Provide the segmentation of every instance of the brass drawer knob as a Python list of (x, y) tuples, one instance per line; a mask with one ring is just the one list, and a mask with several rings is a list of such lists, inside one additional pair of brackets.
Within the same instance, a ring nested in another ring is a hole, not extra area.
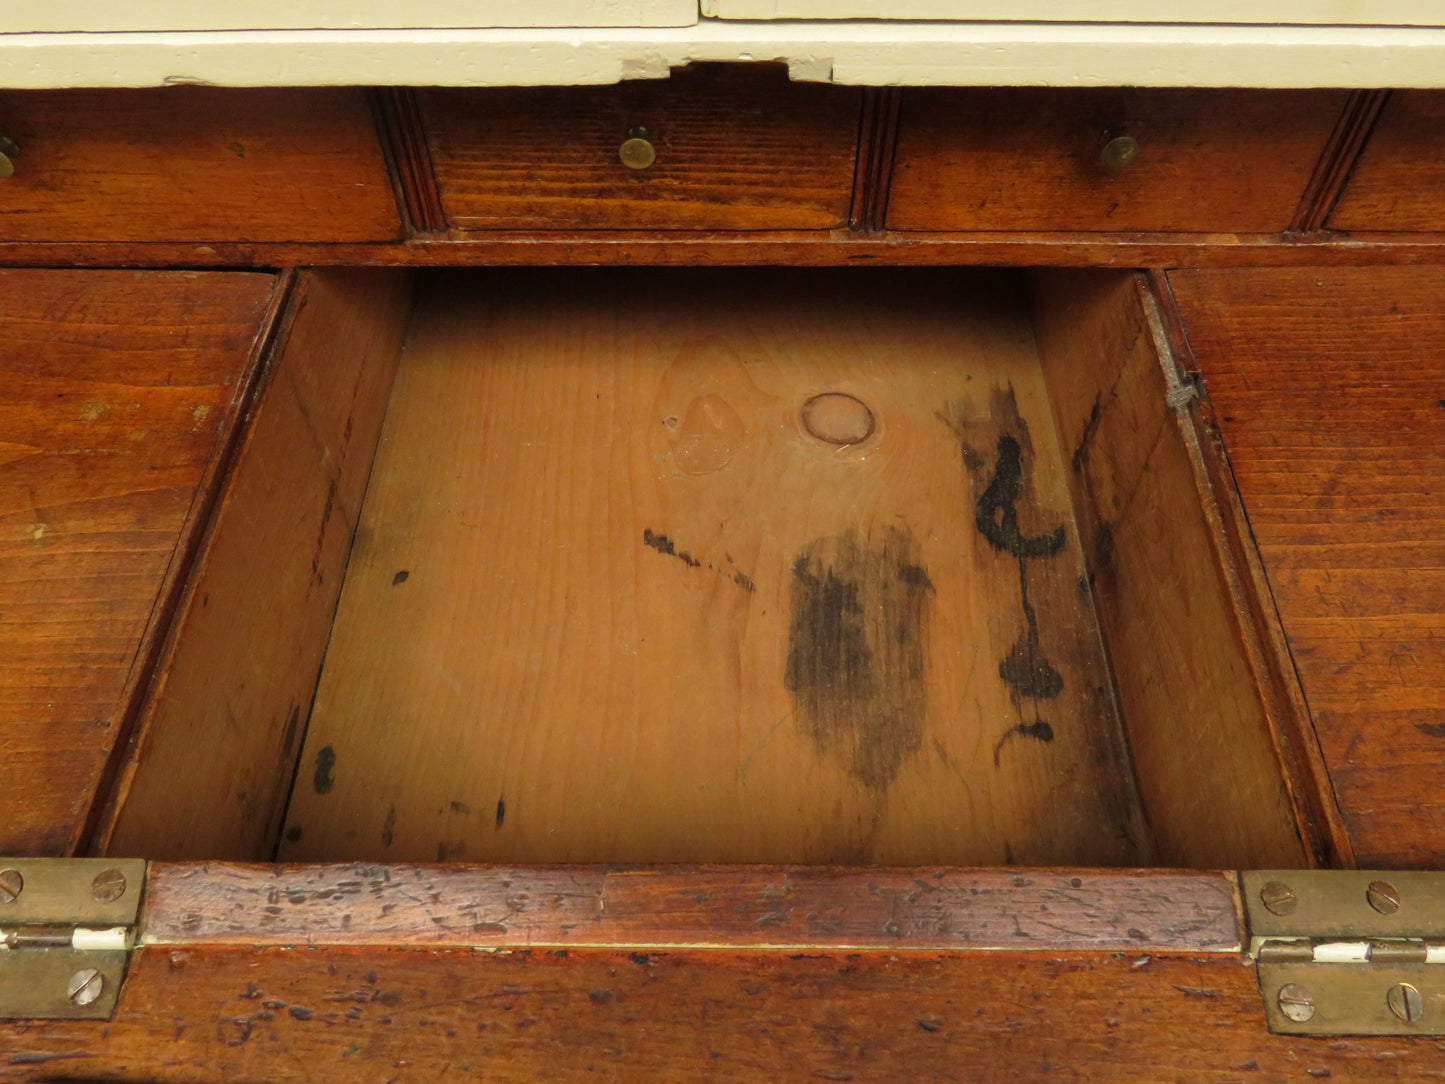
[(643, 170), (652, 165), (657, 157), (650, 130), (642, 126), (635, 126), (628, 130), (628, 137), (619, 147), (619, 158), (624, 165), (633, 170)]
[(1104, 168), (1111, 171), (1121, 170), (1135, 161), (1140, 149), (1138, 140), (1118, 129), (1104, 132), (1104, 140), (1100, 154), (1100, 161)]
[(14, 158), (18, 156), (19, 149), (14, 140), (7, 135), (0, 134), (0, 179), (12, 177), (15, 171)]

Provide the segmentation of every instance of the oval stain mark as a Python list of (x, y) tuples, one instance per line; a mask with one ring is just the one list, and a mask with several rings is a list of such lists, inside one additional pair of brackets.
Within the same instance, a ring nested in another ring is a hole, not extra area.
[(324, 795), (331, 792), (334, 786), (334, 780), (331, 773), (336, 763), (336, 755), (332, 746), (328, 745), (318, 751), (313, 779), (314, 790), (318, 794)]
[(823, 442), (840, 446), (847, 446), (862, 443), (872, 436), (876, 428), (875, 416), (867, 405), (848, 393), (830, 392), (814, 396), (803, 405), (800, 412), (800, 421), (806, 432)]

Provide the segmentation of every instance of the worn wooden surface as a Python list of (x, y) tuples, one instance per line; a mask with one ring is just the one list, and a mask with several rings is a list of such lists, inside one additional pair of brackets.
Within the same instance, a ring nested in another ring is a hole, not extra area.
[(1169, 401), (1171, 383), (1154, 336), (1140, 279), (1128, 273), (1055, 272), (1033, 277), (1039, 348), (1062, 446), (1068, 450), (1075, 509), (1137, 779), (1161, 862), (1199, 868), (1290, 868), (1306, 863), (1296, 822), (1308, 818), (1308, 806), (1292, 804), (1227, 579), (1219, 565), (1217, 529), (1204, 504), (1213, 498), (1197, 484), (1182, 421)]
[(137, 953), (114, 1022), (0, 1024), (0, 1079), (265, 1082), (340, 1079), (415, 1081), (476, 1077), (492, 1080), (845, 1081), (863, 1082), (1069, 1079), (1155, 1081), (1436, 1080), (1445, 1078), (1445, 1044), (1438, 1040), (1290, 1038), (1267, 1034), (1253, 968), (1238, 957), (998, 952), (957, 955), (870, 953), (544, 951), (492, 953), (461, 949), (232, 947), (215, 949), (147, 948)]
[(0, 92), (0, 126), (20, 145), (13, 176), (0, 183), (0, 237), (7, 241), (230, 241), (234, 242), (381, 241), (399, 237), (401, 223), (370, 113), (360, 89), (255, 89), (176, 87), (160, 89)]
[(1355, 231), (1445, 231), (1445, 91), (1410, 90), (1392, 92), (1327, 224), (1331, 229)]
[(1232, 874), (1158, 871), (1123, 873), (1077, 870), (858, 869), (738, 866), (609, 869), (595, 866), (538, 867), (355, 865), (265, 866), (155, 864), (148, 876), (144, 942), (184, 946), (248, 944), (479, 946), (744, 947), (907, 950), (970, 949), (1238, 952), (1242, 942)]
[[(888, 212), (888, 226), (901, 230), (1013, 230), (1274, 231), (1289, 226), (1348, 96), (1342, 91), (1289, 91), (1017, 88), (915, 89), (905, 91)], [(1108, 132), (1125, 133), (1140, 142), (1137, 160), (1120, 170), (1106, 169), (1099, 157)]]
[(1445, 863), (1445, 732), (1440, 721), (1445, 701), (1445, 580), (1445, 369), (1445, 271), (1436, 268), (1179, 271), (1169, 275), (1193, 354), (1206, 385), (1311, 708), (1329, 772), (1361, 866), (1437, 868)]
[[(1055, 439), (1019, 282), (994, 276), (556, 274), (438, 278), (422, 296), (388, 416), (317, 699), (280, 854), (290, 860), (771, 861), (1131, 864), (1149, 854), (1114, 716)], [(805, 432), (800, 411), (818, 393), (853, 395), (871, 409), (876, 429), (858, 444), (831, 444)]]
[[(420, 108), (444, 209), (451, 225), (461, 229), (727, 229), (832, 228), (847, 225), (853, 186), (861, 96), (860, 88), (789, 83), (785, 67), (704, 66), (676, 71), (667, 82), (639, 81), (614, 86), (510, 89), (430, 89), (419, 91)], [(650, 167), (636, 171), (622, 164), (617, 151), (633, 127), (647, 128), (658, 157)]]
[(75, 846), (105, 763), (125, 719), (127, 700), (156, 631), (155, 609), (192, 525), (190, 516), (209, 463), (232, 419), (232, 411), (271, 295), (273, 276), (256, 274), (0, 271), (0, 412), (4, 435), (0, 455), (0, 760), (6, 766), (5, 809), (0, 821), (0, 854), (61, 856)]
[(409, 274), (403, 270), (312, 271), (300, 277), (292, 305), (292, 315), (209, 538), (201, 566), (193, 577), (158, 679), (142, 714), (117, 800), (96, 844), (101, 853), (156, 859), (263, 859), (271, 856), (303, 735), (409, 313)]

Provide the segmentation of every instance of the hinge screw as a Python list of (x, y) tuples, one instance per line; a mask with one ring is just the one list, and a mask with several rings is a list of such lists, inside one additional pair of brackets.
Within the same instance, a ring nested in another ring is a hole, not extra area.
[(0, 904), (6, 904), (13, 903), (24, 889), (24, 878), (18, 870), (12, 869), (0, 870)]
[(1296, 895), (1288, 885), (1278, 881), (1272, 881), (1265, 884), (1260, 891), (1260, 898), (1267, 910), (1278, 916), (1286, 916), (1294, 912), (1298, 903)]
[(67, 988), (68, 999), (75, 1005), (83, 1007), (92, 1003), (100, 997), (104, 986), (104, 981), (98, 970), (90, 967), (76, 972), (70, 978)]
[(1308, 1022), (1316, 1013), (1315, 1001), (1310, 991), (1300, 984), (1291, 983), (1283, 986), (1277, 996), (1277, 1002), (1282, 1013), (1289, 1019), (1297, 1023)]
[(1367, 900), (1372, 908), (1379, 913), (1388, 915), (1396, 913), (1399, 909), (1400, 905), (1399, 893), (1392, 884), (1382, 881), (1374, 881), (1368, 885), (1366, 893)]
[(101, 902), (115, 902), (126, 892), (127, 884), (125, 876), (118, 869), (107, 869), (96, 875), (92, 882), (92, 892), (95, 899)]
[(1400, 983), (1391, 987), (1387, 992), (1386, 998), (1387, 1006), (1398, 1019), (1407, 1023), (1414, 1023), (1422, 1017), (1424, 1009), (1423, 999), (1416, 988), (1406, 983)]

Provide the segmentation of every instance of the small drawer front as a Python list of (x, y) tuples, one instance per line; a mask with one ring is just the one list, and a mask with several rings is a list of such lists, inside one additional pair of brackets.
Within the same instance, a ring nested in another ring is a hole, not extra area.
[(1445, 231), (1445, 91), (1397, 91), (1390, 97), (1340, 199), (1326, 224), (1329, 229), (1360, 231)]
[(1274, 232), (1289, 226), (1346, 99), (1343, 91), (1146, 90), (1114, 89), (931, 89), (910, 91), (905, 95), (887, 222), (897, 230)]
[(399, 237), (401, 225), (379, 141), (361, 89), (247, 89), (179, 87), (141, 90), (77, 90), (0, 93), (0, 133), (12, 141), (11, 174), (0, 181), (0, 241), (57, 242), (216, 241), (220, 242), (381, 241)]
[(790, 83), (785, 70), (775, 67), (702, 67), (677, 71), (669, 80), (596, 87), (424, 91), (419, 99), (441, 201), (449, 225), (458, 229), (696, 229), (700, 230), (823, 229), (845, 225), (851, 200), (861, 92), (856, 88)]

